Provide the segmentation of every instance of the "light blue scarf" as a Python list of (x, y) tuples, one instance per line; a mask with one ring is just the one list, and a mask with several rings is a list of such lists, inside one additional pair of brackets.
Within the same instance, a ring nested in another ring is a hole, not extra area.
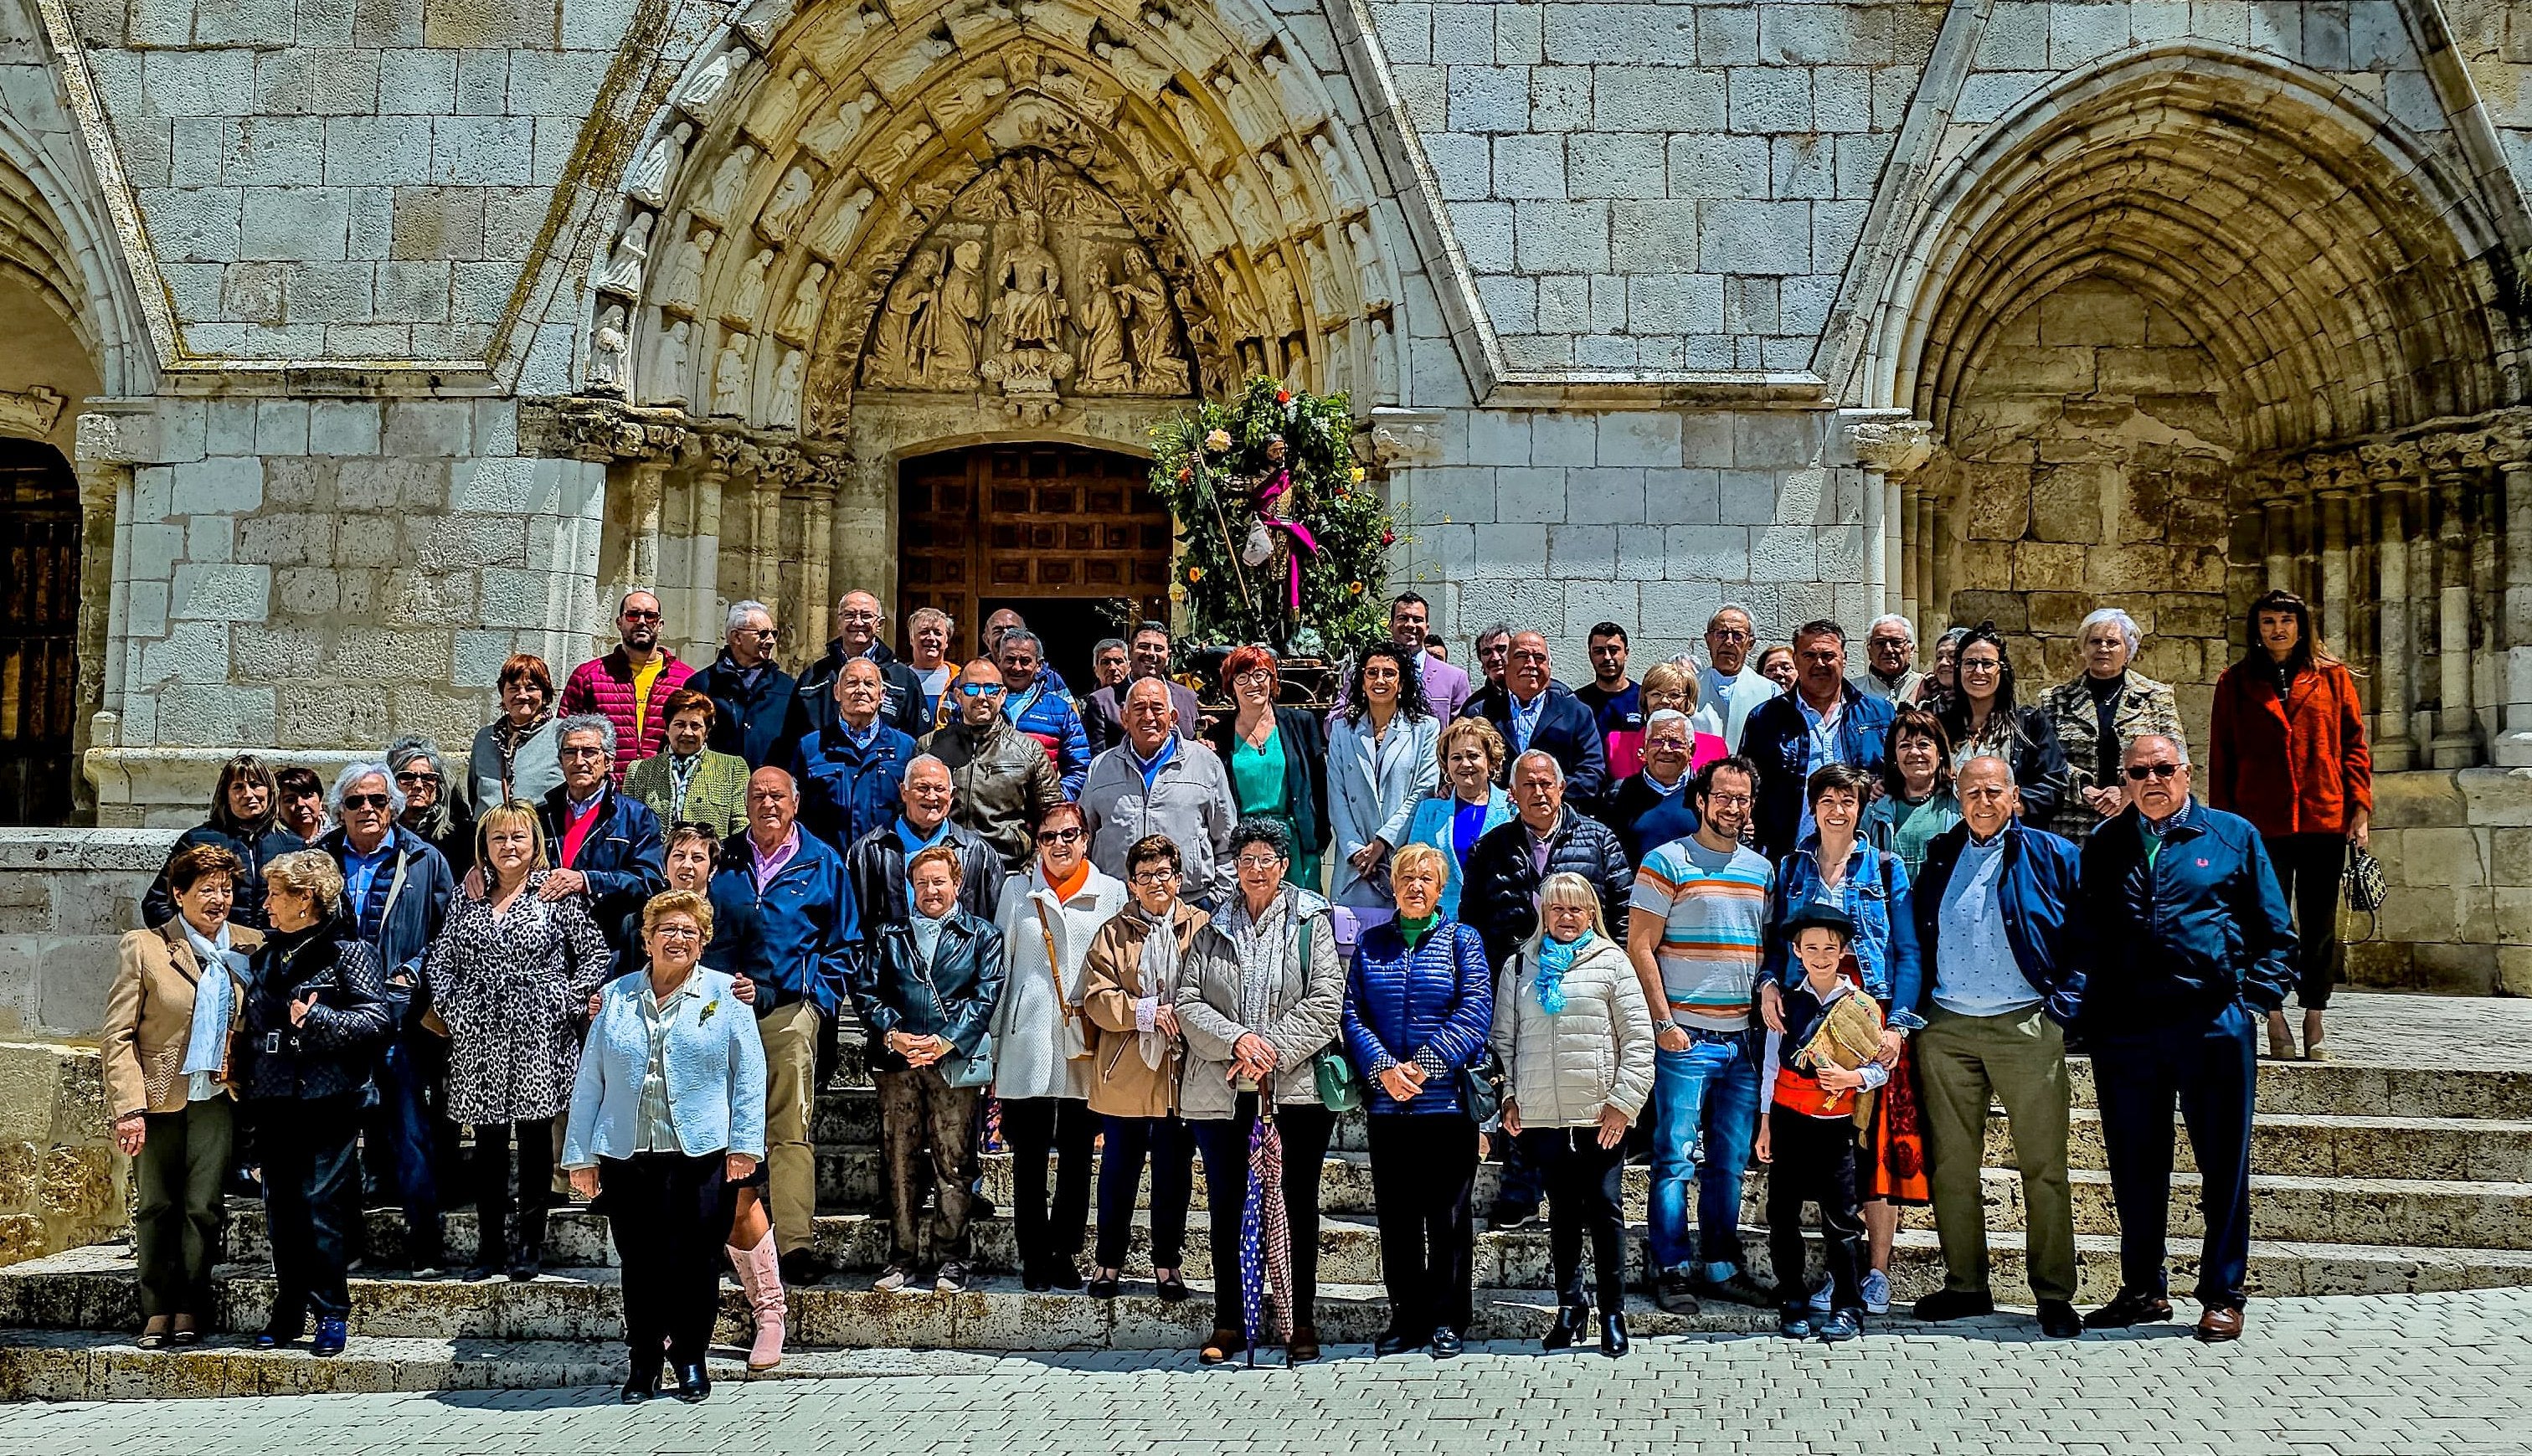
[(1568, 1002), (1561, 983), (1575, 960), (1593, 941), (1593, 932), (1586, 930), (1571, 943), (1559, 943), (1547, 936), (1540, 937), (1537, 957), (1538, 966), (1534, 981), (1534, 988), (1541, 1007), (1550, 1016), (1560, 1015)]
[(234, 976), (242, 978), (247, 972), (248, 957), (232, 948), (228, 924), (222, 923), (216, 941), (206, 939), (179, 915), (178, 921), (202, 971), (197, 984), (194, 1014), (181, 1072), (189, 1077), (188, 1101), (209, 1100), (220, 1092), (214, 1080), (224, 1062), (236, 992)]

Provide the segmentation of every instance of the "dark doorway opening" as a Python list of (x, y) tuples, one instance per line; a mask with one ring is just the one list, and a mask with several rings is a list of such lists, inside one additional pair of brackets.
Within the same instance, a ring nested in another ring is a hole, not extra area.
[(49, 443), (0, 437), (0, 825), (48, 826), (66, 823), (73, 810), (73, 744), (79, 680), (75, 653), (79, 610), (81, 522), (76, 479), (67, 461)]
[(1096, 687), (1091, 659), (1093, 646), (1104, 637), (1123, 637), (1098, 602), (1057, 598), (984, 598), (980, 606), (983, 617), (1007, 607), (1018, 612), (1045, 645), (1047, 659), (1074, 694), (1086, 694)]

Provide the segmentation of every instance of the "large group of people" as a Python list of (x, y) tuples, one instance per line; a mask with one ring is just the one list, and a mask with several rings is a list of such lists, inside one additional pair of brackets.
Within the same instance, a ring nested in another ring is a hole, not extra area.
[[(775, 662), (772, 609), (732, 606), (722, 653), (698, 673), (662, 645), (659, 599), (637, 590), (618, 604), (618, 646), (569, 672), (515, 656), (460, 775), (426, 737), (343, 769), (312, 814), (305, 772), (239, 755), (143, 903), (108, 1007), (104, 1067), (117, 1142), (135, 1160), (144, 1345), (203, 1338), (225, 1191), (251, 1165), (268, 1210), (276, 1294), (259, 1345), (344, 1349), (351, 1264), (445, 1278), (444, 1210), (471, 1202), (477, 1242), (458, 1278), (535, 1280), (557, 1197), (595, 1196), (622, 1262), (629, 1402), (662, 1386), (698, 1401), (724, 1264), (747, 1296), (755, 1369), (781, 1361), (788, 1287), (828, 1275), (817, 1249), (815, 1093), (852, 1033), (877, 1088), (890, 1249), (877, 1288), (913, 1296), (973, 1286), (981, 1147), (1010, 1152), (1009, 1213), (1025, 1288), (1117, 1297), (1146, 1176), (1153, 1293), (1184, 1302), (1196, 1163), (1202, 1159), (1214, 1319), (1200, 1359), (1318, 1354), (1319, 1177), (1341, 1116), (1362, 1115), (1391, 1319), (1376, 1352), (1457, 1355), (1470, 1323), (1479, 1166), (1501, 1164), (1491, 1228), (1546, 1221), (1558, 1309), (1544, 1346), (1627, 1353), (1623, 1167), (1649, 1159), (1649, 1297), (1673, 1312), (1711, 1299), (1774, 1308), (1786, 1335), (1841, 1342), (1891, 1308), (1890, 1255), (1901, 1205), (1932, 1206), (1946, 1277), (1914, 1310), (1932, 1321), (1992, 1311), (1980, 1175), (1991, 1097), (2011, 1120), (2040, 1328), (2050, 1337), (2169, 1317), (2165, 1247), (2176, 1106), (2206, 1190), (2199, 1334), (2219, 1341), (2242, 1330), (2255, 1029), (2267, 1022), (2271, 1055), (2323, 1058), (2339, 871), (2367, 835), (2370, 770), (2353, 687), (2297, 598), (2259, 599), (2196, 768), (2169, 688), (2135, 671), (2140, 629), (2115, 608), (2084, 620), (2078, 677), (2032, 695), (1991, 625), (1947, 632), (1925, 667), (1904, 617), (1870, 622), (1858, 676), (1840, 624), (1813, 620), (1768, 648), (1745, 609), (1714, 612), (1703, 648), (1632, 677), (1624, 624), (1592, 628), (1586, 687), (1561, 683), (1545, 634), (1502, 624), (1474, 636), (1475, 678), (1449, 662), (1416, 594), (1341, 666), (1333, 709), (1295, 703), (1275, 652), (1231, 650), (1205, 709), (1161, 623), (1099, 645), (1100, 685), (1076, 698), (1017, 612), (998, 612), (963, 665), (948, 617), (920, 613), (897, 661), (873, 595), (845, 593), (826, 654), (794, 677)], [(2123, 1250), (2117, 1297), (2080, 1315), (2068, 1173), (2068, 1044), (2093, 1055)], [(1768, 1279), (1743, 1247), (1742, 1185), (1765, 1163)], [(371, 1197), (402, 1212), (402, 1260), (368, 1244)]]

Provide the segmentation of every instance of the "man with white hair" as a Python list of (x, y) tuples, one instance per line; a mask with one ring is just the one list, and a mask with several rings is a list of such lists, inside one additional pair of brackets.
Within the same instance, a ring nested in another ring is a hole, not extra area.
[(770, 762), (782, 741), (786, 717), (796, 685), (793, 676), (780, 669), (775, 658), (778, 635), (773, 611), (765, 604), (751, 599), (731, 604), (725, 619), (724, 647), (714, 662), (687, 684), (713, 698), (716, 712), (707, 747), (743, 759), (751, 771)]
[(1122, 714), (1122, 740), (1091, 760), (1079, 798), (1091, 837), (1089, 858), (1103, 872), (1122, 882), (1129, 877), (1129, 848), (1147, 835), (1164, 834), (1179, 846), (1188, 893), (1198, 896), (1215, 887), (1220, 868), (1227, 863), (1231, 835), (1238, 816), (1228, 772), (1220, 756), (1181, 737), (1172, 685), (1160, 677), (1141, 677), (1126, 686)]
[(1917, 645), (1914, 625), (1904, 615), (1889, 613), (1876, 618), (1868, 629), (1866, 645), (1867, 674), (1855, 684), (1868, 695), (1898, 704), (1913, 704), (1926, 675), (1915, 667)]
[(2076, 678), (2043, 692), (2039, 704), (2054, 728), (2067, 764), (2069, 790), (2060, 797), (2046, 828), (2080, 844), (2104, 820), (2119, 813), (2127, 800), (2119, 766), (2122, 744), (2152, 733), (2186, 745), (2173, 689), (2130, 670), (2142, 636), (2132, 616), (2113, 606), (2092, 612), (2078, 626), (2083, 670)]
[(386, 986), (391, 1032), (378, 1067), (379, 1101), (370, 1121), (372, 1170), (397, 1187), (407, 1229), (407, 1263), (417, 1274), (432, 1275), (444, 1263), (441, 1207), (437, 1185), (442, 1136), (440, 1104), (445, 1069), (446, 1041), (421, 1025), (430, 1008), (421, 961), (439, 930), (455, 884), (445, 859), (420, 836), (396, 822), (409, 802), (384, 762), (349, 764), (336, 778), (328, 799), (337, 824), (316, 845), (334, 858), (345, 879), (343, 908), (359, 939), (373, 949)]
[(846, 662), (863, 657), (879, 666), (883, 678), (882, 723), (915, 738), (930, 730), (922, 682), (906, 665), (897, 661), (882, 639), (886, 616), (875, 594), (855, 588), (839, 597), (835, 614), (835, 632), (823, 657), (802, 671), (795, 687), (784, 730), (784, 744), (771, 762), (787, 765), (800, 742), (814, 731), (834, 728), (837, 715), (836, 682)]
[(1747, 608), (1727, 602), (1710, 616), (1704, 635), (1707, 662), (1698, 670), (1699, 700), (1696, 728), (1722, 738), (1728, 750), (1738, 753), (1744, 725), (1756, 707), (1780, 693), (1776, 684), (1757, 671), (1754, 650), (1755, 646), (1755, 618)]

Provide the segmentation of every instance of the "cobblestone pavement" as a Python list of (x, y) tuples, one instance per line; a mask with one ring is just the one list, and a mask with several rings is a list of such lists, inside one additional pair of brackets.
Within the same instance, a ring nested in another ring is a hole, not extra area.
[(1298, 1371), (1195, 1369), (1190, 1356), (993, 1357), (870, 1353), (850, 1377), (725, 1383), (700, 1408), (663, 1399), (627, 1411), (604, 1389), (427, 1395), (286, 1397), (0, 1408), (0, 1448), (18, 1456), (320, 1450), (331, 1456), (531, 1453), (939, 1452), (1117, 1452), (1199, 1456), (1236, 1452), (1730, 1452), (1737, 1456), (2024, 1453), (2518, 1453), (2532, 1448), (2518, 1398), (2521, 1371), (2532, 1359), (2532, 1290), (2264, 1302), (2254, 1306), (2250, 1337), (2233, 1347), (2202, 1347), (2177, 1324), (2071, 1343), (2043, 1342), (2022, 1318), (1877, 1335), (1836, 1349), (1758, 1336), (1649, 1340), (1625, 1362), (1486, 1346), (1452, 1364), (1414, 1356), (1375, 1362), (1356, 1346)]

